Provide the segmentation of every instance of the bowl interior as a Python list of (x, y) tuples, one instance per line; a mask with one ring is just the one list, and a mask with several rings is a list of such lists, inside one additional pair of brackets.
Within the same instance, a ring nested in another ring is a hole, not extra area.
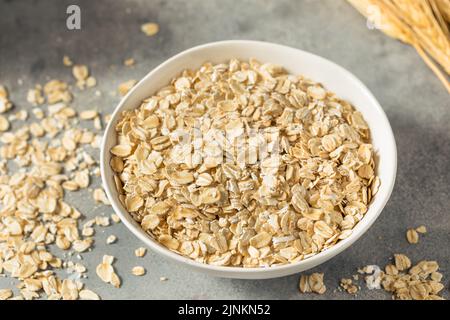
[[(367, 88), (353, 75), (341, 67), (321, 57), (293, 48), (264, 42), (246, 41), (225, 41), (203, 45), (187, 50), (166, 61), (151, 72), (138, 83), (122, 100), (116, 109), (106, 129), (101, 152), (101, 167), (103, 183), (107, 194), (115, 210), (129, 229), (154, 250), (166, 256), (212, 274), (226, 277), (249, 278), (267, 278), (281, 276), (298, 272), (311, 268), (327, 260), (345, 249), (360, 237), (372, 224), (378, 216), (389, 198), (394, 184), (396, 172), (396, 149), (395, 142), (389, 122), (383, 110)], [(289, 73), (297, 75), (301, 74), (315, 81), (320, 82), (329, 90), (336, 93), (340, 97), (352, 103), (356, 109), (362, 113), (371, 130), (373, 146), (379, 158), (377, 166), (377, 173), (381, 181), (381, 186), (362, 221), (356, 225), (351, 236), (339, 242), (331, 248), (305, 260), (292, 264), (267, 268), (252, 268), (220, 267), (202, 264), (181, 256), (170, 251), (155, 241), (143, 231), (122, 206), (118, 200), (114, 184), (112, 171), (109, 165), (110, 157), (109, 149), (116, 144), (116, 137), (114, 129), (122, 111), (137, 108), (142, 100), (152, 95), (159, 89), (167, 84), (185, 68), (196, 69), (206, 62), (219, 63), (228, 61), (232, 58), (243, 60), (255, 58), (262, 62), (268, 62), (281, 65), (286, 68)]]

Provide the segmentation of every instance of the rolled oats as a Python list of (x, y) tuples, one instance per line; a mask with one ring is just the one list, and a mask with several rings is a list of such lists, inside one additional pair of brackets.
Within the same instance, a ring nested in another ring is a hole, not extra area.
[(119, 93), (121, 96), (125, 96), (128, 92), (137, 82), (136, 80), (128, 80), (128, 81), (121, 83), (118, 88)]
[(395, 265), (398, 271), (403, 271), (410, 268), (411, 266), (411, 262), (409, 258), (405, 255), (401, 254), (395, 254), (394, 257), (395, 261)]
[(152, 36), (158, 33), (159, 29), (159, 25), (158, 24), (149, 22), (150, 23), (146, 23), (142, 25), (141, 26), (141, 31), (147, 35), (148, 36)]
[(98, 112), (95, 110), (85, 110), (80, 113), (80, 118), (83, 120), (92, 120), (98, 117)]
[(326, 287), (323, 282), (324, 277), (324, 273), (314, 273), (310, 275), (301, 275), (299, 285), (299, 289), (301, 293), (311, 293), (324, 294), (326, 291)]
[(10, 124), (8, 120), (5, 116), (1, 115), (0, 116), (0, 132), (4, 132), (9, 130), (10, 126)]
[(417, 231), (414, 229), (408, 229), (406, 235), (407, 241), (411, 244), (417, 244), (419, 240), (419, 236)]
[(113, 214), (111, 215), (111, 219), (112, 219), (114, 223), (120, 223), (121, 221), (119, 216), (115, 214)]
[(394, 270), (393, 272), (391, 266), (389, 271), (386, 266), (386, 273), (382, 275), (382, 285), (384, 290), (392, 293), (395, 299), (408, 300), (441, 300), (443, 299), (439, 294), (445, 286), (440, 282), (442, 279), (442, 275), (437, 272), (439, 266), (436, 261), (428, 261), (424, 260), (411, 267), (411, 262), (405, 255), (395, 255), (396, 265), (401, 260), (401, 268), (396, 268), (400, 271)]
[(132, 268), (132, 274), (136, 276), (141, 276), (145, 275), (146, 271), (144, 267), (140, 266), (136, 266)]
[[(438, 272), (439, 266), (436, 261), (429, 261), (425, 260), (421, 261), (414, 266), (408, 257), (402, 254), (396, 254), (394, 257), (394, 264), (387, 264), (384, 268), (384, 272), (377, 265), (370, 265), (358, 270), (359, 273), (367, 275), (364, 278), (368, 289), (382, 289), (393, 294), (392, 299), (409, 300), (444, 300), (440, 295), (445, 286), (441, 283), (443, 276)], [(348, 292), (349, 285), (351, 284), (350, 279), (343, 279), (341, 286)]]
[(110, 203), (103, 189), (101, 188), (96, 188), (93, 193), (93, 197), (96, 202), (101, 203), (105, 205), (110, 205)]
[(73, 65), (73, 63), (69, 56), (65, 55), (63, 57), (63, 62), (64, 66), (67, 66), (68, 67)]
[(90, 72), (88, 67), (85, 65), (74, 65), (72, 68), (72, 73), (76, 80), (77, 80), (76, 85), (82, 90), (86, 87), (91, 88), (89, 87), (94, 87), (96, 84), (96, 80), (94, 77), (90, 76)]
[(96, 272), (99, 277), (103, 282), (112, 284), (114, 287), (119, 288), (121, 284), (121, 282), (112, 265), (113, 261), (114, 261), (114, 257), (106, 255), (103, 258), (102, 263), (99, 264), (96, 269)]
[(129, 67), (135, 65), (135, 60), (132, 58), (127, 58), (129, 59), (125, 59), (123, 63), (125, 66)]
[[(252, 267), (267, 266), (295, 262), (317, 254), (351, 235), (353, 227), (363, 218), (373, 197), (380, 187), (380, 180), (376, 175), (376, 153), (370, 141), (370, 130), (361, 113), (321, 85), (303, 77), (290, 75), (281, 67), (253, 60), (242, 62), (234, 59), (227, 63), (214, 65), (206, 62), (198, 71), (186, 70), (155, 94), (144, 100), (138, 109), (124, 112), (116, 126), (117, 144), (110, 150), (113, 156), (110, 163), (121, 203), (149, 235), (173, 251), (200, 262), (218, 265)], [(125, 94), (134, 83), (122, 87), (121, 94)]]
[(426, 226), (422, 225), (418, 227), (414, 230), (417, 232), (421, 234), (423, 234), (427, 233), (427, 229)]
[[(68, 84), (58, 80), (51, 80), (42, 88), (38, 85), (28, 93), (27, 100), (34, 105), (40, 105), (47, 101), (49, 107), (31, 109), (36, 121), (26, 124), (14, 123), (14, 129), (0, 134), (0, 218), (0, 274), (18, 279), (18, 295), (12, 297), (9, 289), (0, 291), (0, 296), (10, 299), (33, 299), (45, 297), (49, 299), (58, 299), (99, 298), (88, 291), (83, 292), (83, 285), (78, 279), (86, 277), (86, 267), (78, 263), (74, 263), (68, 259), (75, 253), (78, 258), (82, 258), (79, 253), (91, 250), (94, 241), (91, 237), (94, 233), (93, 224), (86, 223), (81, 232), (78, 227), (82, 214), (74, 207), (65, 201), (65, 192), (72, 192), (88, 187), (90, 183), (90, 175), (96, 171), (97, 163), (81, 146), (94, 143), (95, 135), (86, 129), (74, 127), (76, 114), (75, 110), (66, 104), (72, 99)], [(7, 92), (0, 87), (0, 113), (8, 110), (13, 105), (9, 102)], [(27, 119), (27, 110), (20, 110), (7, 118), (13, 121)], [(47, 250), (52, 244), (63, 250), (73, 250), (58, 257)], [(9, 172), (7, 167), (2, 165), (9, 161), (13, 161), (20, 169)], [(57, 269), (64, 269), (71, 275), (66, 279), (62, 279)], [(104, 193), (96, 197), (102, 202), (108, 202)], [(111, 282), (118, 286), (118, 277), (111, 276)]]
[(66, 82), (60, 80), (54, 79), (48, 82), (44, 85), (43, 90), (45, 94), (47, 102), (51, 105), (55, 104), (59, 102), (65, 102), (67, 103), (72, 101), (72, 95)]
[(87, 289), (84, 289), (79, 292), (79, 297), (84, 300), (100, 300), (100, 298), (96, 293), (92, 291)]
[(13, 293), (11, 289), (0, 289), (0, 300), (6, 300), (12, 297), (13, 295)]
[(347, 293), (352, 294), (356, 294), (358, 291), (358, 287), (354, 284), (352, 279), (347, 278), (343, 278), (340, 282), (340, 287), (342, 287)]
[(142, 247), (141, 247), (135, 250), (135, 256), (138, 257), (143, 257), (146, 253), (146, 249)]
[(40, 105), (44, 103), (45, 101), (45, 99), (42, 92), (42, 88), (40, 85), (36, 85), (35, 88), (29, 90), (27, 96), (27, 101), (33, 105), (34, 106)]
[(12, 109), (13, 105), (11, 101), (9, 99), (9, 95), (7, 90), (5, 86), (1, 85), (0, 86), (0, 114), (4, 113)]
[(112, 244), (116, 242), (117, 241), (117, 237), (115, 235), (111, 235), (106, 239), (106, 243), (108, 244)]

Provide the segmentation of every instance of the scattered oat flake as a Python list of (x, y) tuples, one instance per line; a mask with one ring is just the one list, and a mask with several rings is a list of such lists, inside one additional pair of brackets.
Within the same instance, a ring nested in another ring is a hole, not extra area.
[(114, 262), (115, 258), (114, 256), (106, 255), (104, 255), (102, 261), (103, 263), (112, 264)]
[(148, 36), (153, 36), (157, 34), (159, 30), (159, 25), (155, 23), (150, 22), (141, 25), (141, 31), (145, 33)]
[(13, 293), (11, 289), (0, 289), (0, 300), (6, 300), (12, 297), (13, 295)]
[(29, 89), (27, 95), (27, 101), (33, 105), (34, 106), (40, 105), (44, 103), (45, 101), (45, 99), (43, 95), (42, 88), (40, 85), (36, 85), (35, 88)]
[(86, 86), (89, 88), (95, 87), (97, 83), (97, 81), (95, 77), (91, 76), (89, 76), (86, 80)]
[(67, 66), (68, 67), (73, 65), (73, 63), (71, 59), (66, 55), (64, 55), (63, 58), (63, 62), (64, 66)]
[(388, 265), (385, 267), (386, 272), (382, 274), (381, 284), (384, 290), (392, 293), (394, 299), (409, 300), (444, 300), (439, 294), (444, 289), (444, 285), (441, 283), (443, 275), (438, 272), (439, 266), (436, 261), (429, 261), (425, 260), (421, 261), (415, 265), (412, 265), (410, 260), (404, 255), (398, 254), (394, 256), (396, 266)]
[(395, 254), (394, 256), (395, 264), (396, 268), (400, 271), (403, 271), (410, 268), (411, 266), (411, 262), (409, 258), (406, 255), (402, 254)]
[(358, 287), (354, 284), (352, 279), (347, 278), (343, 278), (340, 282), (340, 287), (342, 287), (347, 293), (352, 294), (356, 294), (358, 291)]
[(311, 293), (324, 294), (326, 290), (325, 284), (323, 283), (324, 275), (323, 273), (314, 273), (310, 275), (301, 275), (299, 285), (299, 289), (301, 293)]
[(168, 278), (166, 277), (160, 277), (160, 281), (163, 282), (168, 280)]
[(100, 298), (96, 293), (92, 291), (87, 289), (84, 289), (79, 292), (79, 297), (84, 300), (100, 300)]
[(110, 205), (110, 203), (103, 189), (101, 188), (96, 188), (93, 193), (93, 197), (94, 199), (97, 203), (101, 203), (105, 205)]
[(89, 74), (89, 70), (87, 66), (85, 65), (74, 65), (72, 69), (73, 76), (74, 76), (77, 81), (84, 81), (88, 78)]
[(146, 252), (146, 249), (142, 247), (141, 247), (135, 250), (135, 256), (137, 257), (141, 257), (145, 256)]
[(95, 220), (95, 224), (98, 226), (106, 227), (110, 225), (110, 221), (108, 217), (102, 216), (96, 216), (94, 222)]
[(117, 241), (117, 237), (115, 235), (111, 235), (106, 239), (106, 243), (108, 244), (112, 244), (116, 242)]
[(135, 64), (135, 60), (133, 58), (129, 58), (125, 60), (124, 61), (124, 65), (129, 67), (134, 65)]
[(408, 242), (411, 244), (417, 244), (419, 240), (419, 237), (418, 232), (414, 229), (408, 229), (406, 233), (406, 237)]
[(112, 214), (111, 216), (111, 220), (112, 219), (114, 223), (120, 223), (121, 221), (120, 217), (116, 214)]
[(83, 120), (92, 120), (97, 117), (98, 117), (98, 112), (95, 110), (85, 110), (80, 113), (80, 118)]
[(78, 252), (83, 252), (89, 249), (91, 246), (93, 242), (91, 239), (87, 239), (83, 240), (75, 240), (73, 243), (73, 249)]
[(121, 284), (121, 281), (119, 277), (116, 273), (113, 273), (111, 276), (111, 283), (114, 287), (119, 288), (120, 288)]
[(102, 263), (97, 266), (96, 271), (97, 275), (99, 276), (101, 280), (107, 283), (111, 282), (112, 274), (114, 273), (114, 269), (113, 268), (110, 264), (106, 263)]
[(415, 229), (418, 233), (423, 234), (427, 233), (427, 229), (426, 226), (422, 225), (420, 226)]
[(2, 115), (0, 115), (0, 132), (4, 132), (8, 130), (10, 128), (10, 124), (7, 118)]
[(136, 276), (141, 276), (145, 275), (146, 271), (144, 267), (140, 266), (136, 266), (132, 268), (132, 274)]
[(118, 91), (121, 96), (125, 96), (137, 82), (136, 80), (128, 80), (128, 81), (121, 83), (118, 87)]

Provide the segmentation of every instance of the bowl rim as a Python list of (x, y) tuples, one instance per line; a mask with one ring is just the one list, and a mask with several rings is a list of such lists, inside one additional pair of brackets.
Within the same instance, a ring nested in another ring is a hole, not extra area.
[[(341, 253), (360, 238), (373, 224), (380, 214), (391, 196), (395, 184), (397, 169), (397, 148), (393, 132), (389, 121), (383, 109), (371, 92), (358, 78), (345, 68), (327, 59), (310, 52), (288, 46), (264, 41), (246, 40), (225, 40), (202, 44), (186, 49), (164, 61), (149, 72), (124, 96), (115, 108), (105, 129), (101, 144), (100, 157), (100, 165), (102, 184), (115, 212), (130, 231), (154, 251), (179, 263), (186, 264), (199, 270), (205, 271), (213, 271), (217, 274), (226, 275), (239, 278), (239, 274), (254, 275), (262, 275), (270, 272), (274, 273), (272, 277), (286, 275), (298, 272), (295, 269), (304, 264), (309, 264), (305, 269), (311, 268), (327, 261), (336, 255)], [(389, 140), (390, 152), (382, 156), (392, 163), (392, 172), (388, 173), (389, 179), (381, 184), (387, 189), (384, 198), (373, 211), (370, 217), (366, 214), (355, 226), (352, 233), (348, 238), (341, 240), (331, 247), (303, 260), (291, 263), (266, 267), (257, 267), (251, 268), (227, 266), (217, 266), (196, 261), (165, 248), (143, 230), (135, 225), (129, 219), (133, 219), (127, 212), (123, 213), (120, 202), (114, 194), (112, 188), (116, 188), (106, 180), (106, 171), (109, 166), (106, 160), (106, 155), (110, 150), (105, 150), (108, 139), (108, 135), (111, 131), (113, 124), (128, 100), (140, 86), (160, 70), (181, 57), (213, 47), (228, 46), (231, 45), (243, 45), (272, 46), (282, 50), (294, 50), (304, 55), (308, 55), (322, 63), (327, 63), (336, 68), (355, 85), (356, 89), (363, 92), (379, 114), (385, 128), (385, 133)]]

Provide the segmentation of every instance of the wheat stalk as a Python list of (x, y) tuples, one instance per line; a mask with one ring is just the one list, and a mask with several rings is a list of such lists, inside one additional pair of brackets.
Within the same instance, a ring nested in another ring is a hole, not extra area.
[(449, 22), (450, 24), (450, 1), (446, 0), (435, 0), (435, 1), (440, 12), (448, 24)]
[(448, 74), (450, 74), (450, 37), (449, 29), (447, 24), (450, 20), (450, 2), (447, 0), (346, 0), (350, 3), (380, 29), (389, 36), (400, 40), (413, 46), (424, 61), (437, 76), (450, 94), (450, 83), (447, 76), (442, 69)]

